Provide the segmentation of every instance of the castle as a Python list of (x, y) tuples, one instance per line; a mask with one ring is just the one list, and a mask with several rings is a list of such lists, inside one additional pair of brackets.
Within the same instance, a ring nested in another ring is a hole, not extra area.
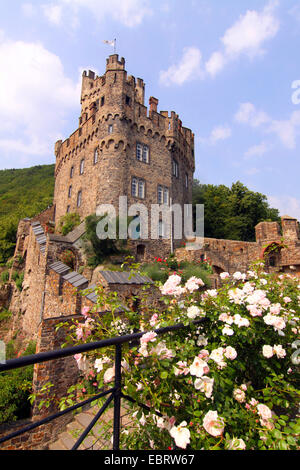
[[(54, 215), (57, 226), (61, 217), (70, 212), (77, 212), (83, 219), (90, 214), (98, 212), (100, 206), (110, 204), (117, 210), (119, 206), (119, 196), (126, 196), (128, 206), (141, 203), (150, 211), (151, 205), (163, 205), (178, 204), (182, 207), (192, 203), (192, 186), (195, 167), (194, 148), (194, 134), (183, 125), (176, 112), (158, 111), (158, 100), (151, 96), (149, 102), (149, 113), (145, 103), (145, 85), (142, 79), (127, 75), (124, 57), (120, 60), (116, 53), (107, 59), (105, 75), (98, 77), (92, 71), (82, 73), (81, 110), (78, 129), (64, 142), (58, 141), (55, 145), (56, 166), (55, 171)], [(159, 250), (161, 257), (170, 253), (170, 241), (162, 237), (162, 230), (158, 223), (157, 244), (153, 240), (137, 240), (131, 247), (134, 253), (143, 258), (152, 258)]]
[[(12, 290), (9, 308), (14, 314), (14, 324), (11, 330), (22, 330), (28, 339), (33, 338), (37, 340), (37, 353), (60, 348), (63, 340), (56, 328), (61, 321), (82, 321), (81, 309), (86, 306), (92, 308), (96, 302), (95, 288), (98, 283), (128, 298), (134, 298), (141, 286), (152, 281), (138, 274), (131, 279), (123, 273), (91, 271), (86, 265), (82, 248), (82, 237), (85, 232), (85, 216), (96, 213), (103, 204), (111, 204), (118, 209), (120, 196), (127, 196), (128, 205), (143, 203), (149, 210), (152, 204), (163, 206), (191, 204), (193, 175), (195, 169), (194, 136), (190, 129), (184, 128), (176, 112), (157, 111), (158, 99), (151, 97), (149, 111), (144, 104), (145, 88), (143, 80), (128, 76), (125, 70), (125, 61), (114, 54), (107, 59), (106, 72), (100, 78), (90, 71), (82, 73), (81, 110), (78, 129), (64, 142), (58, 141), (55, 145), (55, 188), (53, 205), (34, 218), (21, 220), (18, 227), (16, 248), (11, 273), (18, 268), (18, 260), (21, 256), (25, 260), (23, 289), (21, 293), (16, 289)], [(282, 219), (282, 232), (277, 222), (262, 222), (256, 226), (256, 242), (247, 242), (204, 238), (204, 247), (196, 251), (180, 247), (180, 239), (173, 243), (161, 236), (161, 227), (157, 226), (157, 237), (153, 239), (138, 238), (130, 241), (130, 249), (137, 259), (153, 259), (154, 255), (164, 257), (174, 251), (178, 260), (201, 261), (209, 258), (215, 275), (214, 281), (218, 287), (220, 273), (226, 271), (231, 274), (237, 271), (246, 272), (254, 260), (265, 258), (267, 271), (290, 273), (300, 276), (300, 239), (298, 221), (285, 215)], [(33, 388), (36, 393), (50, 380), (55, 384), (54, 392), (61, 397), (78, 376), (78, 369), (73, 357), (66, 360), (56, 360), (48, 364), (38, 364), (34, 370)], [(13, 448), (40, 448), (56, 436), (60, 424), (46, 427), (42, 434), (31, 432), (26, 442), (15, 440)], [(82, 223), (66, 236), (58, 235), (57, 230), (61, 217), (74, 212), (80, 215)], [(66, 251), (75, 254), (72, 268), (61, 261)], [(32, 416), (41, 415), (36, 406)], [(85, 296), (80, 292), (88, 288)]]

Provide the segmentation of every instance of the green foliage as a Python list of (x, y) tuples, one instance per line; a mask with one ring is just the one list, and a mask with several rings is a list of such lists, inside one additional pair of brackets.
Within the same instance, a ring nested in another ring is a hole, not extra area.
[(79, 214), (75, 213), (69, 213), (62, 217), (61, 217), (58, 228), (58, 231), (64, 236), (71, 232), (74, 228), (80, 224), (81, 222)]
[(12, 313), (8, 310), (5, 308), (3, 308), (0, 313), (0, 324), (3, 321), (5, 321), (11, 318), (12, 317)]
[(85, 251), (88, 257), (88, 262), (89, 266), (96, 266), (105, 260), (109, 256), (123, 253), (127, 253), (126, 248), (126, 240), (118, 240), (119, 226), (119, 218), (111, 222), (115, 223), (116, 229), (116, 233), (114, 239), (110, 238), (102, 240), (97, 236), (97, 227), (98, 223), (106, 217), (106, 215), (100, 216), (94, 214), (89, 216), (85, 220), (86, 231), (85, 236)]
[(16, 285), (19, 291), (22, 291), (22, 286), (24, 279), (24, 272), (20, 272), (15, 280)]
[[(23, 368), (1, 373), (0, 376), (0, 423), (4, 423), (27, 418), (30, 416), (30, 405), (29, 398), (32, 388), (33, 370), (33, 366), (29, 366), (24, 368)], [(6, 359), (12, 359), (15, 355), (14, 344), (11, 340), (6, 346)], [(36, 343), (32, 340), (23, 352), (23, 356), (34, 354), (36, 349)]]
[(22, 169), (0, 170), (0, 263), (5, 263), (13, 255), (16, 241), (16, 233), (18, 225), (20, 219), (27, 217), (32, 217), (45, 209), (52, 204), (54, 187), (54, 165), (41, 165), (33, 167)]
[[(297, 417), (299, 402), (299, 352), (297, 339), (299, 332), (299, 281), (296, 277), (264, 273), (265, 266), (260, 261), (248, 274), (248, 281), (240, 274), (222, 276), (223, 284), (219, 290), (207, 290), (204, 294), (199, 290), (198, 279), (191, 279), (183, 286), (181, 277), (172, 275), (161, 291), (167, 293), (161, 300), (165, 305), (164, 310), (153, 307), (151, 313), (140, 307), (138, 312), (127, 310), (126, 318), (117, 316), (118, 301), (116, 293), (106, 293), (100, 285), (96, 290), (98, 298), (95, 312), (105, 305), (110, 306), (110, 312), (100, 317), (89, 317), (91, 312), (83, 311), (86, 317), (84, 324), (75, 320), (69, 328), (68, 343), (77, 345), (140, 331), (144, 332), (140, 341), (123, 346), (122, 381), (126, 394), (135, 400), (131, 412), (131, 421), (129, 433), (121, 433), (121, 449), (132, 450), (163, 450), (179, 448), (190, 450), (299, 450), (299, 431), (300, 421)], [(69, 391), (69, 395), (61, 400), (61, 408), (71, 405), (78, 396), (87, 398), (105, 387), (110, 387), (114, 379), (114, 347), (100, 351), (91, 351), (76, 358), (82, 378)], [(182, 322), (187, 328), (158, 336), (156, 330), (171, 326)], [(137, 403), (146, 403), (150, 409), (142, 409)]]
[(144, 274), (146, 275), (154, 281), (165, 282), (171, 274), (178, 273), (182, 278), (183, 282), (186, 282), (189, 278), (193, 277), (201, 278), (205, 285), (210, 286), (209, 274), (211, 274), (208, 263), (191, 263), (186, 261), (178, 262), (174, 255), (172, 255), (166, 259), (156, 258), (156, 263), (149, 263), (143, 264), (141, 268)]
[(3, 271), (1, 274), (1, 281), (4, 283), (8, 282), (9, 278), (9, 271)]
[(277, 209), (270, 208), (265, 195), (251, 191), (240, 182), (235, 183), (229, 188), (224, 185), (203, 185), (194, 179), (193, 190), (193, 204), (204, 204), (205, 208), (205, 236), (209, 238), (228, 239), (246, 241), (255, 241), (255, 226), (262, 221), (275, 221), (280, 222), (279, 213)]

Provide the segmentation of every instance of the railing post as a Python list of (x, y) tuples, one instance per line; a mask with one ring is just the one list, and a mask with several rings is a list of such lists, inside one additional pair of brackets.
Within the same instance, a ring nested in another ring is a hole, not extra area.
[(120, 438), (121, 403), (121, 383), (122, 379), (121, 372), (122, 350), (122, 345), (117, 343), (115, 353), (115, 381), (114, 404), (114, 415), (113, 438), (113, 450), (119, 450)]

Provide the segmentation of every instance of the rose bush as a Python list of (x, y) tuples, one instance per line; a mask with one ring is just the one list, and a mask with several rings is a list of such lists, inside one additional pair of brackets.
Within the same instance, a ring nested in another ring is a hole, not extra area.
[[(98, 307), (110, 305), (111, 313), (97, 318), (92, 312), (84, 311), (85, 321), (84, 325), (73, 324), (69, 340), (77, 344), (139, 331), (145, 332), (138, 344), (123, 345), (123, 391), (138, 402), (149, 406), (149, 411), (132, 404), (133, 424), (121, 433), (123, 449), (159, 449), (182, 448), (213, 450), (220, 449), (234, 450), (297, 449), (300, 426), (298, 416), (299, 408), (299, 370), (295, 342), (299, 336), (300, 290), (300, 280), (290, 275), (266, 274), (262, 263), (257, 263), (245, 276), (238, 272), (231, 276), (227, 273), (221, 275), (222, 287), (218, 290), (201, 291), (203, 284), (201, 279), (193, 278), (184, 284), (179, 274), (172, 275), (164, 285), (159, 285), (165, 306), (162, 311), (143, 308), (137, 313), (128, 311), (123, 317), (118, 314), (120, 304), (115, 293), (107, 297), (102, 289), (98, 289)], [(114, 350), (108, 348), (104, 351), (95, 351), (75, 357), (82, 372), (82, 383), (77, 386), (79, 394), (92, 394), (114, 380)], [(156, 329), (182, 322), (185, 328), (162, 336), (157, 334)]]

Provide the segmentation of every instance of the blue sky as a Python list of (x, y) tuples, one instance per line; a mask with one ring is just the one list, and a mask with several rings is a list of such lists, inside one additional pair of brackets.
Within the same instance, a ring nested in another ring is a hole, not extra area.
[(272, 206), (280, 209), (281, 213), (300, 218), (299, 154), (300, 144), (300, 5), (298, 0), (122, 0), (12, 0), (0, 0), (1, 11), (0, 26), (0, 168), (21, 168), (39, 164), (54, 163), (53, 149), (56, 139), (65, 138), (77, 128), (80, 109), (80, 86), (82, 69), (91, 69), (100, 74), (104, 74), (106, 57), (114, 51), (102, 41), (117, 38), (117, 53), (125, 57), (127, 72), (146, 81), (146, 101), (151, 95), (159, 98), (159, 110), (175, 110), (181, 117), (184, 126), (191, 128), (195, 134), (196, 150), (196, 178), (205, 183), (230, 185), (239, 179), (252, 190), (266, 194)]

